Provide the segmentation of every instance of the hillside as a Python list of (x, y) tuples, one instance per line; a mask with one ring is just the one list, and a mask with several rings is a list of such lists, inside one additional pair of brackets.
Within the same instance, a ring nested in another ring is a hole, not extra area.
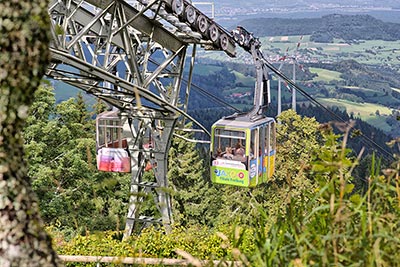
[(257, 36), (301, 35), (311, 35), (310, 40), (321, 42), (333, 42), (334, 38), (341, 39), (347, 42), (353, 42), (357, 40), (382, 40), (391, 41), (400, 39), (400, 29), (399, 24), (384, 22), (369, 15), (345, 15), (334, 14), (324, 16), (320, 18), (302, 19), (265, 18), (258, 18), (243, 20), (240, 25), (251, 31)]

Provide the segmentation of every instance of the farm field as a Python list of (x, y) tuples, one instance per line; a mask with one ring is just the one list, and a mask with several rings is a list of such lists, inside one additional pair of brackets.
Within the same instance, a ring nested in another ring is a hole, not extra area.
[[(297, 79), (309, 84), (298, 82), (307, 92), (315, 97), (321, 97), (326, 105), (335, 105), (346, 109), (348, 113), (360, 116), (361, 119), (385, 131), (390, 131), (390, 127), (386, 122), (386, 116), (392, 114), (389, 107), (398, 109), (400, 101), (395, 93), (400, 93), (400, 86), (392, 86), (397, 83), (396, 74), (400, 72), (400, 41), (366, 40), (357, 40), (350, 42), (335, 38), (333, 43), (321, 43), (310, 41), (310, 35), (295, 35), (291, 36), (265, 36), (260, 38), (264, 55), (268, 60), (276, 66), (281, 63), (282, 57), (286, 57), (286, 64), (292, 64), (294, 57), (299, 65), (303, 65), (305, 70), (318, 76), (308, 79)], [(205, 51), (199, 54), (200, 58), (206, 58), (213, 61), (228, 62), (235, 64), (247, 64), (252, 68), (252, 57), (242, 49), (237, 48), (237, 58), (230, 58), (225, 56), (220, 52)], [(230, 90), (223, 95), (229, 96), (235, 93), (241, 93), (254, 86), (254, 80), (239, 73), (232, 71), (236, 78), (237, 87)], [(276, 103), (276, 84), (275, 79), (271, 85), (271, 100)], [(290, 99), (290, 94), (284, 87), (283, 91), (286, 104)], [(306, 100), (299, 93), (297, 100), (300, 102)], [(289, 78), (292, 74), (287, 69), (283, 71)], [(348, 63), (344, 65), (338, 64), (346, 61), (358, 63)], [(341, 71), (335, 71), (335, 67), (342, 68)], [(329, 65), (329, 70), (323, 67)], [(375, 77), (372, 81), (370, 77)], [(379, 109), (379, 115), (376, 114)]]
[(221, 70), (223, 68), (220, 66), (212, 65), (196, 64), (196, 65), (194, 69), (194, 73), (202, 76), (206, 76), (212, 74)]
[[(400, 69), (400, 41), (391, 41), (375, 40), (359, 41), (355, 43), (348, 43), (336, 38), (334, 43), (318, 43), (310, 41), (310, 35), (301, 36), (297, 35), (292, 36), (283, 36), (263, 37), (259, 38), (261, 42), (264, 55), (272, 62), (281, 62), (280, 59), (286, 54), (288, 63), (294, 55), (299, 64), (337, 62), (344, 60), (355, 60), (360, 63), (372, 65), (383, 64)], [(205, 58), (225, 62), (225, 61), (250, 64), (252, 60), (250, 55), (242, 49), (238, 48), (236, 58), (227, 57), (223, 52), (207, 51), (201, 51), (197, 54), (199, 58)]]
[(348, 59), (356, 59), (358, 62), (368, 64), (400, 64), (400, 41), (391, 41), (375, 40), (359, 41), (356, 43), (347, 43), (337, 38), (334, 43), (318, 43), (310, 41), (310, 36), (276, 36), (274, 37), (266, 37), (260, 38), (263, 45), (263, 49), (270, 51), (268, 54), (271, 55), (271, 51), (276, 53), (291, 55), (295, 55), (299, 61), (312, 62), (321, 61), (336, 61)]
[(334, 106), (345, 109), (350, 114), (354, 114), (355, 117), (358, 117), (374, 126), (383, 130), (384, 131), (389, 131), (390, 127), (385, 121), (383, 117), (391, 114), (392, 110), (382, 105), (370, 103), (357, 103), (346, 100), (329, 98), (318, 98), (318, 101), (326, 106)]
[(243, 84), (245, 86), (254, 87), (255, 79), (254, 77), (246, 76), (241, 73), (236, 71), (232, 71), (236, 78), (236, 82), (239, 83)]
[(341, 73), (336, 71), (332, 71), (320, 68), (312, 68), (310, 67), (309, 69), (311, 73), (314, 73), (318, 75), (318, 76), (313, 79), (312, 81), (316, 82), (319, 81), (329, 82), (334, 80), (338, 80), (339, 81), (343, 79), (341, 78), (340, 77)]

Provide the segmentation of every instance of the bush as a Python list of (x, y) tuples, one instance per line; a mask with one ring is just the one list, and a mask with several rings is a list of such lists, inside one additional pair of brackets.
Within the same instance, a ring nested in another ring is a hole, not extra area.
[(330, 130), (325, 136), (328, 141), (324, 147), (314, 155), (309, 173), (319, 184), (319, 190), (315, 192), (309, 191), (310, 196), (309, 201), (302, 202), (296, 201), (291, 201), (286, 209), (266, 234), (264, 225), (268, 218), (263, 219), (257, 228), (257, 245), (256, 252), (249, 256), (253, 266), (397, 266), (400, 261), (400, 255), (395, 252), (400, 250), (400, 224), (398, 219), (400, 214), (400, 197), (399, 162), (396, 168), (385, 171), (386, 175), (379, 175), (380, 168), (374, 157), (372, 158), (367, 192), (363, 195), (353, 191), (351, 172), (357, 163), (356, 159), (350, 160), (347, 156), (349, 150), (345, 148), (349, 127), (342, 144), (337, 142), (338, 136), (333, 135)]

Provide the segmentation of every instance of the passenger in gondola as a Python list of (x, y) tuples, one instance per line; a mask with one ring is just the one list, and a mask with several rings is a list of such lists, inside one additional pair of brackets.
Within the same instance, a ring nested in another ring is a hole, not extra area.
[(232, 148), (230, 147), (226, 147), (225, 152), (223, 156), (223, 158), (227, 159), (231, 159), (229, 160), (233, 159), (233, 155), (234, 156), (232, 152)]
[(216, 158), (222, 158), (223, 157), (223, 153), (221, 148), (217, 148), (216, 154)]
[(235, 146), (235, 148), (234, 159), (239, 161), (244, 162), (246, 161), (245, 153), (245, 149), (242, 146), (240, 142), (236, 142), (238, 143)]
[(235, 153), (234, 153), (235, 155), (244, 156), (245, 152), (245, 151), (240, 142), (237, 142), (235, 146)]

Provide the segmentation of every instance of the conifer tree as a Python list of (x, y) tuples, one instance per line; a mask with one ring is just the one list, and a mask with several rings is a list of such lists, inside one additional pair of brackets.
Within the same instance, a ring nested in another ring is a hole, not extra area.
[[(210, 195), (214, 195), (213, 191), (207, 179), (207, 172), (204, 168), (203, 160), (200, 156), (195, 143), (189, 142), (181, 138), (174, 137), (169, 153), (168, 176), (172, 188), (174, 220), (182, 225), (185, 225), (193, 223), (210, 224), (216, 215), (216, 210), (212, 208), (215, 207), (215, 199), (210, 199)], [(193, 137), (191, 133), (178, 132), (178, 134), (189, 139)]]
[[(45, 222), (49, 224), (54, 224), (72, 234), (81, 231), (116, 229), (125, 215), (125, 205), (127, 201), (129, 181), (127, 175), (123, 175), (101, 172), (96, 170), (95, 133), (94, 120), (90, 118), (90, 114), (83, 99), (78, 93), (77, 99), (72, 98), (55, 105), (53, 87), (40, 87), (36, 93), (31, 114), (28, 118), (28, 124), (23, 131), (26, 141), (25, 146), (29, 163), (29, 175), (32, 179), (33, 189), (39, 197), (40, 208)], [(42, 107), (46, 107), (46, 112), (42, 112)]]

